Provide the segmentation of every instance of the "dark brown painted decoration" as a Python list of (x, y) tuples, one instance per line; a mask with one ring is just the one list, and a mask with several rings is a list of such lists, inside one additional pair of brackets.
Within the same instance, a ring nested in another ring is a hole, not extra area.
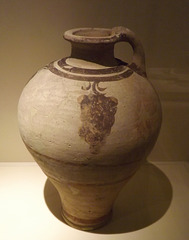
[(93, 155), (99, 153), (101, 147), (105, 142), (106, 137), (110, 134), (113, 125), (115, 121), (115, 115), (117, 110), (118, 100), (113, 97), (106, 97), (105, 94), (98, 92), (106, 90), (104, 88), (100, 88), (97, 83), (94, 82), (93, 84), (89, 83), (89, 86), (85, 90), (92, 88), (92, 92), (88, 95), (83, 95), (78, 98), (78, 101), (80, 105), (81, 111), (81, 117), (82, 125), (79, 130), (79, 136), (83, 138), (90, 146), (90, 151)]
[[(116, 66), (103, 69), (87, 69), (75, 67), (73, 67), (67, 64), (66, 61), (67, 57), (58, 61), (57, 62), (57, 63), (60, 68), (58, 69), (55, 65), (56, 61), (49, 64), (46, 68), (47, 68), (53, 73), (59, 76), (67, 78), (73, 80), (96, 82), (99, 82), (99, 77), (101, 82), (110, 81), (115, 81), (122, 80), (122, 79), (130, 77), (134, 72), (133, 70), (129, 68), (126, 64), (123, 64)], [(110, 75), (114, 73), (116, 74), (114, 75)]]

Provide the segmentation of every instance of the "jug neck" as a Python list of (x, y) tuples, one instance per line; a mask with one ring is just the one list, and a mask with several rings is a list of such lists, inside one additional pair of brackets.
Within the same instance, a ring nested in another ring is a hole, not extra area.
[(69, 41), (71, 42), (72, 47), (71, 54), (71, 58), (75, 58), (95, 63), (106, 66), (115, 66), (119, 65), (118, 60), (114, 58), (114, 45), (117, 41), (117, 37), (114, 32), (110, 29), (102, 28), (79, 28), (77, 29), (73, 29), (69, 30), (64, 33), (64, 38)]
[(72, 42), (71, 45), (72, 45), (71, 52), (71, 56), (69, 57), (79, 59), (94, 63), (105, 66), (117, 66), (118, 64), (118, 60), (115, 59), (114, 54), (114, 43), (94, 43), (96, 44), (90, 43), (82, 43)]

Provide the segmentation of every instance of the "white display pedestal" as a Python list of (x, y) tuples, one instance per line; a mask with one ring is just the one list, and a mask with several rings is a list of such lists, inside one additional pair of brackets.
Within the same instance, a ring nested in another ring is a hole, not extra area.
[(70, 227), (61, 221), (60, 208), (60, 201), (57, 192), (35, 162), (26, 163), (19, 163), (0, 163), (0, 240), (7, 240), (72, 240), (109, 240), (128, 240), (184, 240), (189, 239), (189, 163), (185, 162), (164, 162), (146, 163), (128, 183), (121, 192), (114, 206), (113, 214), (113, 218), (107, 225), (100, 229), (90, 232), (81, 231)]

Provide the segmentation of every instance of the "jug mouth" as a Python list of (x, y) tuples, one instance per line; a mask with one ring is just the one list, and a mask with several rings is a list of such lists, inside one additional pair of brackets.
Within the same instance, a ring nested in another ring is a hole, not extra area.
[(75, 28), (77, 29), (72, 29), (65, 32), (64, 34), (64, 38), (69, 41), (73, 42), (82, 43), (95, 43), (93, 44), (100, 43), (113, 43), (117, 41), (118, 40), (115, 34), (112, 30), (113, 29), (101, 28)]

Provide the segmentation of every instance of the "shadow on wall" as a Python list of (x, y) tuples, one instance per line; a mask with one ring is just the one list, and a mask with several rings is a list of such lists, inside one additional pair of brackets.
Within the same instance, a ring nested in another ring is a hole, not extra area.
[[(108, 224), (103, 227), (96, 230), (92, 231), (93, 233), (106, 234), (112, 234), (125, 233), (135, 231), (146, 227), (150, 225), (158, 220), (165, 214), (169, 207), (172, 199), (172, 188), (170, 182), (163, 172), (151, 163), (145, 163), (130, 181), (126, 185), (122, 190), (119, 195), (114, 205), (113, 212), (113, 216), (111, 220)], [(50, 181), (47, 179), (44, 189), (44, 195), (45, 201), (48, 207), (52, 214), (65, 224), (61, 216), (61, 202), (57, 191)]]

